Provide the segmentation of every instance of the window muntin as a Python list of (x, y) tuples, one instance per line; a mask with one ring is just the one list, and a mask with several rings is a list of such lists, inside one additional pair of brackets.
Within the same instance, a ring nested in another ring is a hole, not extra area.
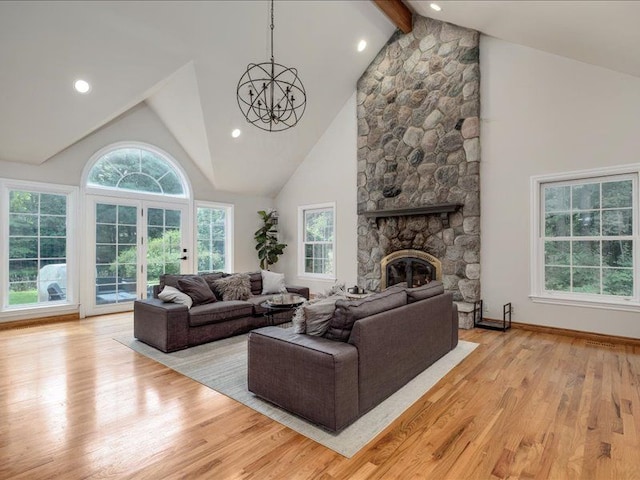
[(142, 193), (180, 197), (187, 197), (185, 185), (179, 172), (170, 162), (157, 153), (148, 149), (136, 147), (125, 147), (112, 150), (104, 154), (95, 162), (88, 175), (86, 186)]
[(218, 271), (222, 271), (231, 272), (231, 226), (232, 208), (229, 206), (210, 206), (202, 205), (197, 207), (196, 211), (197, 229), (197, 273), (204, 273)]
[(335, 274), (334, 264), (335, 246), (335, 206), (310, 206), (301, 208), (302, 238), (302, 249), (301, 254), (302, 262), (300, 274), (304, 275), (333, 278)]
[(624, 301), (637, 301), (637, 286), (634, 279), (637, 269), (634, 254), (638, 244), (636, 220), (637, 216), (637, 175), (620, 175), (540, 183), (541, 210), (540, 221), (540, 260), (541, 294), (553, 297), (580, 298), (585, 300)]
[(8, 256), (8, 287), (6, 304), (11, 307), (31, 306), (53, 302), (66, 302), (67, 292), (67, 219), (69, 207), (67, 194), (45, 192), (34, 189), (17, 189), (9, 189), (8, 216), (9, 221)]

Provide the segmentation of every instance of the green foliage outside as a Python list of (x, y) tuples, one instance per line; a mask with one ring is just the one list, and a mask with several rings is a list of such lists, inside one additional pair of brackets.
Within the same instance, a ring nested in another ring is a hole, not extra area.
[(633, 233), (633, 186), (631, 180), (544, 187), (545, 205), (545, 286), (545, 290), (624, 296), (633, 296), (633, 240), (623, 238)]
[(35, 288), (38, 272), (44, 265), (60, 263), (66, 263), (66, 222), (67, 200), (65, 195), (13, 190), (9, 193), (9, 271), (10, 293), (9, 304), (13, 305), (25, 303), (37, 303), (37, 292)]
[[(160, 237), (154, 238), (149, 240), (147, 246), (147, 256), (148, 260), (147, 269), (147, 278), (149, 283), (157, 283), (161, 274), (175, 274), (180, 273), (181, 235), (180, 230), (166, 230)], [(133, 246), (123, 251), (118, 255), (117, 264), (110, 265), (109, 271), (110, 275), (128, 279), (136, 279), (137, 248)]]
[(333, 215), (331, 210), (324, 210), (317, 212), (309, 213), (306, 215), (305, 226), (305, 241), (310, 242), (316, 241), (321, 242), (333, 242)]
[(334, 236), (333, 225), (333, 211), (329, 209), (324, 209), (320, 210), (307, 212), (305, 216), (305, 272), (309, 273), (328, 274), (333, 273), (333, 240)]
[(256, 248), (261, 269), (268, 270), (270, 265), (274, 264), (278, 261), (278, 257), (283, 254), (284, 249), (287, 245), (278, 242), (277, 233), (277, 217), (275, 211), (265, 212), (267, 211), (257, 211), (263, 222), (263, 226), (255, 232), (254, 237), (256, 244)]
[(197, 209), (197, 242), (198, 264), (197, 269), (198, 273), (203, 273), (215, 271), (222, 271), (225, 267), (226, 213), (225, 209), (217, 208), (202, 207)]
[(20, 305), (33, 304), (38, 302), (38, 295), (37, 290), (33, 289), (32, 290), (22, 291), (9, 291), (9, 305)]

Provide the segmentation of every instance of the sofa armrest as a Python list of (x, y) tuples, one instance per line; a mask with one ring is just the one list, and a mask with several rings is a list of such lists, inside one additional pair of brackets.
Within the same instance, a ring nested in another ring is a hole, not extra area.
[(188, 347), (189, 315), (189, 309), (184, 305), (164, 302), (158, 299), (150, 298), (151, 299), (138, 300), (134, 301), (134, 337), (164, 352), (171, 352)]
[(293, 333), (293, 329), (283, 329), (279, 327), (267, 327), (251, 331), (248, 342), (248, 387), (251, 392), (291, 412), (334, 431), (340, 430), (358, 417), (358, 353), (355, 347), (347, 343), (332, 341), (324, 338)]
[(310, 292), (308, 287), (287, 285), (286, 288), (289, 293), (292, 293), (300, 295), (304, 297), (308, 300), (310, 295)]

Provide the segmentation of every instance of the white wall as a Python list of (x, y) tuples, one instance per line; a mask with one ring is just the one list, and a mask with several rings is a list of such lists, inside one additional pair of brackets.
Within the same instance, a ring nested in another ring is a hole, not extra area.
[(502, 318), (502, 304), (512, 301), (514, 308), (514, 321), (540, 325), (640, 338), (640, 319), (637, 313), (534, 303), (530, 300), (530, 176), (640, 162), (640, 136), (638, 132), (640, 115), (640, 79), (488, 37), (482, 35), (480, 48), (481, 92), (481, 159), (482, 296), (489, 308), (488, 318)]
[(276, 207), (279, 213), (279, 227), (281, 241), (288, 244), (285, 253), (273, 268), (276, 271), (283, 272), (288, 283), (307, 286), (314, 292), (321, 292), (332, 285), (334, 281), (318, 281), (298, 276), (298, 243), (299, 237), (298, 206), (330, 202), (336, 202), (336, 276), (339, 282), (345, 282), (347, 286), (355, 285), (357, 278), (357, 212), (356, 198), (357, 142), (356, 97), (354, 92), (328, 128), (292, 176), (276, 198)]
[[(95, 152), (108, 145), (123, 141), (135, 141), (148, 143), (158, 147), (165, 151), (180, 163), (190, 181), (195, 200), (222, 202), (234, 205), (234, 271), (254, 271), (260, 268), (254, 246), (253, 234), (260, 227), (260, 217), (256, 214), (258, 210), (273, 208), (275, 204), (272, 198), (242, 195), (216, 190), (201, 172), (154, 112), (145, 104), (140, 104), (100, 129), (40, 165), (30, 165), (0, 161), (0, 177), (76, 186), (80, 186), (83, 170), (87, 162)], [(30, 318), (26, 315), (12, 315), (11, 319)]]

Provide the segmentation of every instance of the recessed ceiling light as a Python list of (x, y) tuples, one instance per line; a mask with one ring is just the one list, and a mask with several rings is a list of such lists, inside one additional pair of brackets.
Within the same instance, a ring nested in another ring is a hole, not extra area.
[(365, 40), (361, 40), (358, 44), (357, 48), (358, 52), (362, 52), (366, 47), (367, 46), (367, 42)]
[(234, 129), (231, 134), (233, 138), (236, 138), (240, 136), (241, 132), (241, 130), (239, 129)]
[(435, 3), (431, 3), (429, 7), (435, 11), (441, 11), (441, 7), (437, 4)]
[(75, 90), (80, 93), (84, 94), (89, 92), (91, 88), (90, 84), (86, 81), (81, 79), (79, 79), (75, 81), (74, 86)]

